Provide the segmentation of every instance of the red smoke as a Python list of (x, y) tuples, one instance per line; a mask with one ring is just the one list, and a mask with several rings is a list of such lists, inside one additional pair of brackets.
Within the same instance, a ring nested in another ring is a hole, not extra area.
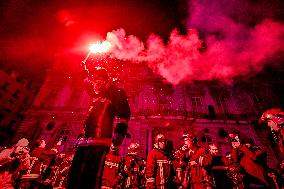
[[(268, 59), (273, 60), (273, 58), (284, 52), (284, 24), (273, 20), (272, 13), (278, 7), (269, 7), (244, 1), (241, 2), (232, 0), (231, 1), (223, 0), (216, 1), (206, 0), (190, 1), (190, 16), (188, 19), (188, 28), (195, 28), (198, 30), (192, 29), (184, 36), (173, 30), (166, 46), (158, 35), (151, 34), (145, 45), (136, 37), (131, 35), (127, 36), (122, 28), (107, 34), (107, 39), (115, 46), (111, 55), (119, 59), (130, 60), (137, 62), (146, 62), (150, 68), (168, 80), (171, 84), (177, 84), (181, 82), (190, 82), (194, 80), (209, 80), (216, 79), (231, 83), (235, 77), (253, 75), (263, 69), (264, 65), (269, 63)], [(199, 37), (197, 30), (202, 32), (203, 39), (206, 46), (201, 53), (200, 49), (202, 42)], [(245, 14), (250, 11), (251, 15)]]
[(251, 30), (247, 30), (244, 36), (237, 36), (242, 29), (242, 26), (233, 23), (227, 26), (234, 29), (230, 34), (229, 29), (226, 38), (219, 39), (214, 35), (209, 35), (206, 39), (207, 49), (201, 53), (200, 50), (202, 42), (199, 38), (197, 30), (189, 30), (186, 36), (180, 35), (175, 29), (171, 34), (167, 45), (164, 45), (163, 41), (160, 37), (153, 34), (148, 38), (146, 45), (133, 35), (127, 36), (122, 28), (108, 33), (106, 39), (114, 45), (111, 54), (116, 58), (123, 60), (131, 60), (135, 62), (146, 62), (150, 68), (168, 80), (171, 84), (177, 84), (182, 81), (190, 82), (194, 80), (208, 80), (217, 79), (229, 82), (235, 77), (240, 76), (244, 76), (259, 71), (263, 68), (266, 59), (271, 57), (284, 50), (284, 25), (270, 20), (265, 20)]
[(168, 45), (164, 45), (162, 40), (160, 37), (153, 34), (148, 38), (147, 44), (147, 48), (143, 47), (145, 46), (139, 39), (132, 35), (128, 36), (125, 35), (125, 31), (122, 29), (120, 29), (115, 31), (108, 33), (106, 39), (114, 45), (111, 54), (116, 58), (124, 60), (131, 60), (135, 62), (146, 62), (150, 68), (151, 68), (157, 73), (161, 75), (173, 84), (177, 84), (186, 77), (190, 77), (193, 73), (192, 73), (195, 68), (191, 66), (193, 66), (195, 61), (199, 59), (200, 54), (198, 50), (201, 46), (201, 42), (199, 39), (198, 34), (196, 30), (190, 30), (186, 36), (179, 35), (177, 31), (175, 30), (171, 33)]
[(197, 28), (203, 32), (205, 36), (205, 42), (207, 46), (207, 50), (199, 59), (200, 68), (196, 74), (198, 80), (209, 80), (215, 78), (227, 81), (231, 81), (234, 77), (252, 75), (262, 70), (265, 64), (270, 63), (266, 60), (272, 58), (284, 52), (284, 24), (279, 22), (273, 21), (272, 13), (277, 11), (277, 7), (270, 7), (264, 4), (258, 4), (246, 1), (222, 0), (217, 1), (205, 0), (190, 1), (190, 12), (191, 16), (188, 19), (188, 27), (192, 27)]
[(284, 48), (283, 31), (284, 33), (284, 25), (279, 23), (274, 22), (270, 20), (265, 20), (253, 29), (247, 31), (245, 36), (241, 40), (234, 35), (221, 40), (216, 39), (214, 36), (209, 36), (206, 41), (208, 48), (206, 52), (200, 57), (199, 61), (200, 65), (206, 66), (207, 70), (206, 75), (204, 72), (200, 72), (199, 75), (200, 79), (204, 79), (208, 80), (213, 78), (222, 79), (227, 81), (232, 79), (237, 76), (251, 74), (260, 71), (266, 63), (266, 59), (274, 56), (281, 51), (283, 52)]

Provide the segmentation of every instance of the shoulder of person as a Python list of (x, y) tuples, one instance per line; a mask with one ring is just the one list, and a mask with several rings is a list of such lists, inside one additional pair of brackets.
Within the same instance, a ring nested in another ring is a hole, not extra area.
[(196, 150), (198, 153), (204, 153), (206, 150), (204, 147), (198, 146)]
[(161, 152), (157, 149), (155, 148), (151, 151), (150, 151), (148, 155), (152, 156), (157, 154)]
[(9, 149), (5, 149), (0, 152), (0, 156), (10, 155), (14, 150), (10, 148)]

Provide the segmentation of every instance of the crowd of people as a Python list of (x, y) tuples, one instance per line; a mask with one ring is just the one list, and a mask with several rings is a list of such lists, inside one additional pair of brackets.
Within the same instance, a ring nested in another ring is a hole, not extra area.
[[(233, 149), (224, 156), (220, 156), (218, 145), (213, 142), (207, 146), (200, 146), (195, 136), (191, 134), (184, 133), (181, 137), (183, 144), (179, 148), (175, 149), (170, 144), (163, 134), (158, 134), (154, 140), (154, 148), (149, 153), (146, 160), (139, 157), (140, 145), (137, 143), (131, 143), (128, 148), (128, 154), (124, 157), (120, 156), (118, 148), (110, 148), (104, 157), (103, 166), (101, 171), (99, 188), (104, 189), (175, 189), (205, 189), (224, 188), (228, 189), (265, 188), (272, 188), (279, 189), (283, 188), (284, 170), (284, 160), (280, 161), (278, 169), (272, 169), (267, 166), (266, 161), (266, 153), (250, 139), (241, 139), (238, 132), (229, 134), (229, 141)], [(68, 175), (74, 154), (65, 154), (58, 151), (61, 145), (59, 141), (52, 149), (47, 149), (44, 139), (36, 141), (35, 145), (29, 145), (29, 141), (23, 138), (10, 148), (3, 148), (0, 154), (0, 188), (6, 189), (19, 188), (17, 189), (50, 188), (74, 188), (68, 185), (68, 178), (71, 179)], [(98, 161), (92, 163), (95, 165)]]
[(0, 188), (6, 189), (19, 188), (27, 189), (38, 188), (52, 188), (65, 187), (68, 173), (72, 160), (72, 154), (67, 155), (58, 151), (61, 145), (61, 140), (57, 142), (57, 143), (54, 147), (50, 149), (46, 147), (45, 140), (38, 140), (30, 145), (28, 140), (22, 137), (16, 144), (9, 148), (3, 147), (0, 156)]
[(268, 167), (266, 162), (266, 152), (261, 149), (260, 147), (255, 145), (252, 139), (241, 139), (237, 132), (229, 134), (229, 141), (232, 147), (231, 151), (226, 153), (224, 157), (219, 154), (218, 145), (213, 143), (207, 146), (199, 146), (196, 137), (190, 134), (184, 134), (182, 137), (184, 145), (178, 149), (174, 150), (170, 150), (166, 148), (164, 135), (159, 135), (156, 137), (154, 150), (148, 154), (146, 170), (146, 188), (176, 188), (180, 189), (187, 188), (200, 189), (223, 188), (232, 188), (236, 189), (249, 188), (283, 188), (283, 165), (284, 161), (280, 162), (279, 166), (279, 170), (274, 170)]
[(266, 157), (266, 152), (262, 150), (259, 146), (255, 145), (252, 139), (241, 139), (237, 132), (229, 134), (229, 141), (233, 149), (223, 157), (219, 154), (218, 145), (213, 143), (206, 147), (198, 145), (197, 139), (191, 134), (184, 134), (182, 137), (183, 145), (177, 149), (172, 149), (172, 145), (167, 145), (167, 141), (164, 135), (160, 134), (155, 137), (154, 149), (148, 155), (146, 161), (138, 158), (139, 145), (134, 143), (130, 145), (128, 154), (125, 158), (121, 160), (117, 152), (110, 151), (105, 161), (104, 173), (102, 179), (102, 184), (101, 188), (145, 188), (149, 189), (156, 188), (180, 189), (185, 188), (198, 189), (221, 188), (282, 188), (283, 181), (284, 161), (280, 162), (278, 170), (274, 170), (268, 167)]

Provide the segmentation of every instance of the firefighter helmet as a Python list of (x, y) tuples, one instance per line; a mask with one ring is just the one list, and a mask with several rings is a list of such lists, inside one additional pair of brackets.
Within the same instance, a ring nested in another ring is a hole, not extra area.
[(128, 148), (128, 154), (133, 154), (137, 155), (138, 153), (139, 148), (140, 150), (140, 145), (137, 143), (131, 143)]
[(188, 134), (186, 133), (182, 135), (182, 140), (187, 140), (185, 139), (194, 140), (195, 138), (192, 134)]
[(165, 136), (162, 134), (158, 134), (155, 138), (155, 144), (158, 144), (158, 142), (165, 142)]
[[(155, 138), (154, 148), (159, 149), (165, 149), (165, 145), (166, 141), (165, 136), (162, 134), (158, 134)], [(162, 142), (164, 143), (161, 143)]]
[(176, 150), (174, 153), (174, 157), (175, 159), (179, 159), (181, 156), (181, 151), (180, 150)]

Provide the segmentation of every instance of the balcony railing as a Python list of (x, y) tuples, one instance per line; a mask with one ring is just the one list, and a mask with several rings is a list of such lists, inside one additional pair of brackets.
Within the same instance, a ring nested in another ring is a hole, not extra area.
[(242, 120), (246, 121), (258, 119), (257, 114), (255, 113), (250, 113), (234, 114), (228, 113), (224, 114), (220, 114), (210, 115), (208, 113), (200, 112), (186, 111), (170, 110), (166, 110), (160, 111), (156, 110), (147, 109), (145, 110), (136, 111), (132, 111), (132, 116), (135, 117), (143, 116), (147, 117), (154, 116), (183, 116), (186, 118), (204, 119), (215, 120)]

